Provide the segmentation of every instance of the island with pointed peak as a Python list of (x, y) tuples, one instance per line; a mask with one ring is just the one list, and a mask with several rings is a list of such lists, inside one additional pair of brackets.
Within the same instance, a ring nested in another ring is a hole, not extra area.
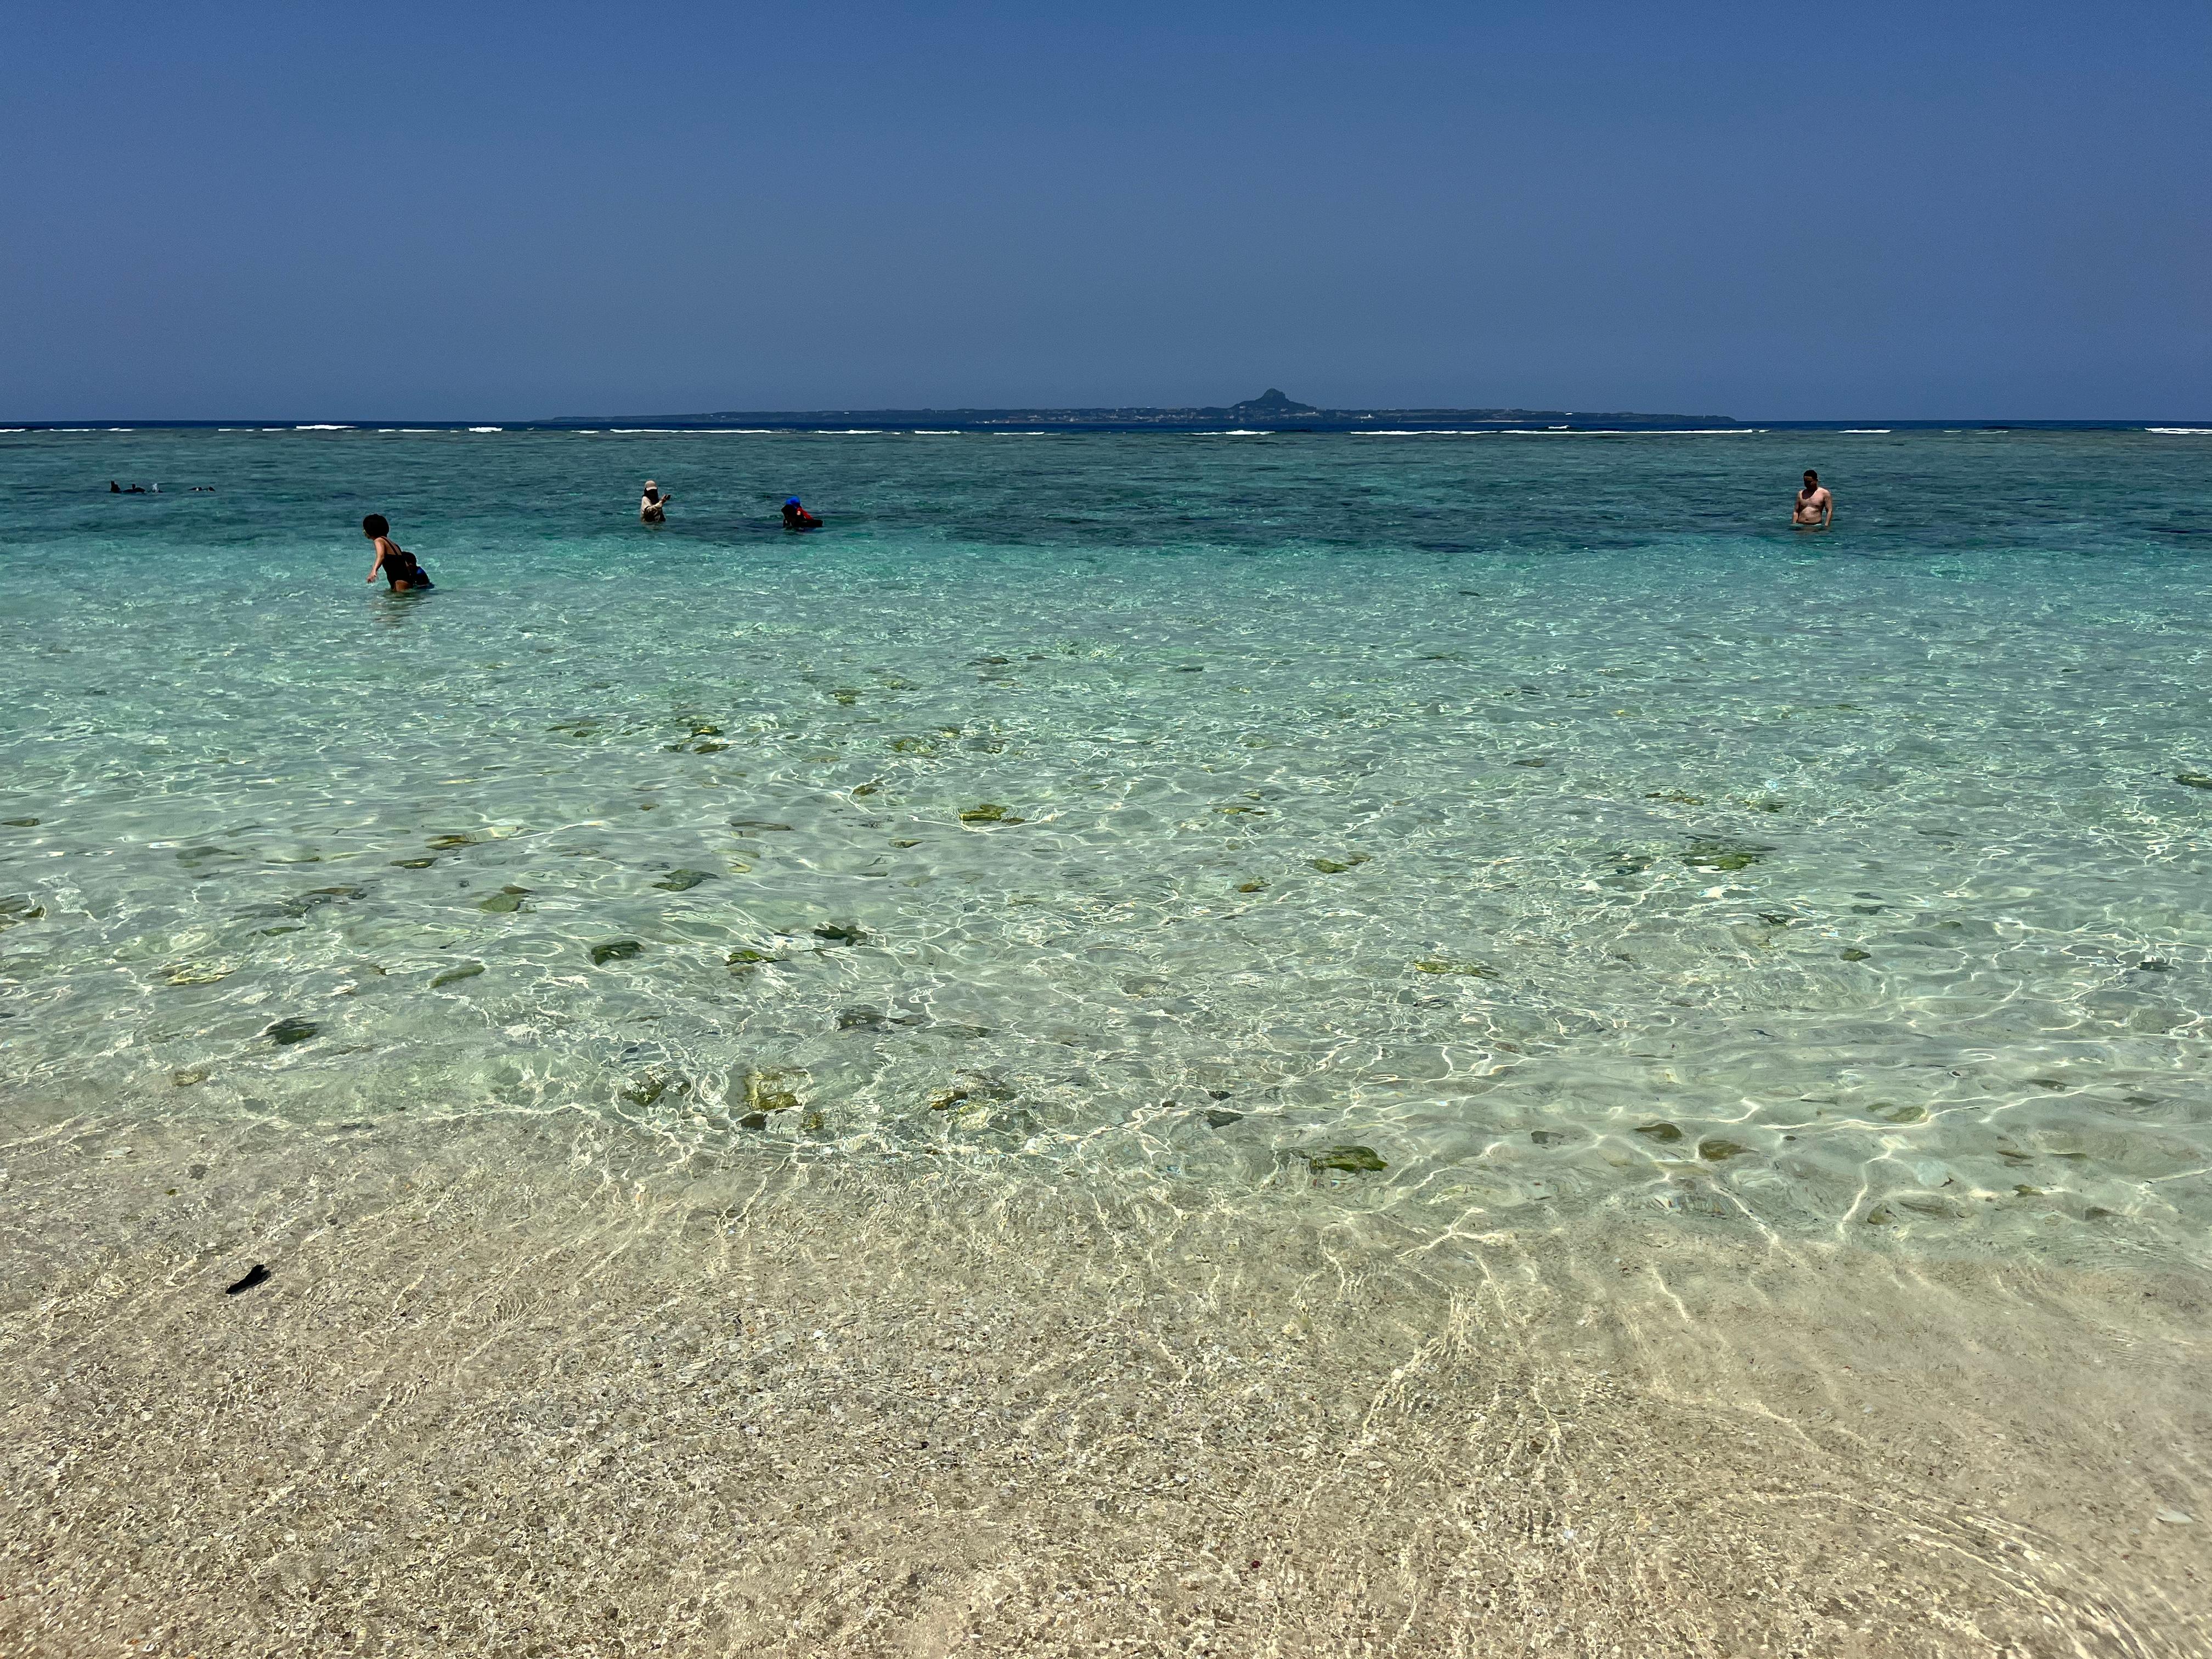
[(1735, 428), (1741, 424), (1729, 416), (1494, 408), (1401, 408), (1333, 410), (1299, 402), (1272, 386), (1257, 397), (1224, 406), (1170, 407), (953, 408), (784, 410), (726, 410), (680, 415), (564, 416), (544, 422), (544, 426), (606, 428), (744, 428), (784, 430), (1023, 429), (1231, 431), (1261, 433), (1479, 429), (1656, 430)]

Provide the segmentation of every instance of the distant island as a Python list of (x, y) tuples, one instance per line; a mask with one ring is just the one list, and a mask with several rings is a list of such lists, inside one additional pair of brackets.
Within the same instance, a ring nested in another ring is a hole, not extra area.
[(1313, 431), (1497, 426), (1644, 428), (1731, 427), (1739, 424), (1731, 416), (1620, 411), (1572, 411), (1516, 408), (1409, 408), (1334, 410), (1298, 402), (1272, 386), (1259, 396), (1231, 405), (1177, 408), (927, 409), (823, 410), (796, 411), (725, 410), (681, 415), (562, 416), (542, 423), (552, 427), (641, 427), (740, 426), (757, 428), (945, 428), (971, 429), (1049, 427), (1102, 429), (1199, 429), (1227, 426), (1254, 431)]

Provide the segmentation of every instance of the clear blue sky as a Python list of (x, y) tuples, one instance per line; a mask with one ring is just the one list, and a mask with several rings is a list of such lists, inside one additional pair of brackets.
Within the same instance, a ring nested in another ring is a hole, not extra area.
[(0, 417), (480, 416), (836, 406), (1229, 402), (1272, 385), (1328, 405), (1512, 404), (1796, 417), (2212, 416), (2212, 4), (2191, 3), (1509, 4), (503, 5), (448, 0), (437, 5), (13, 5), (0, 23)]

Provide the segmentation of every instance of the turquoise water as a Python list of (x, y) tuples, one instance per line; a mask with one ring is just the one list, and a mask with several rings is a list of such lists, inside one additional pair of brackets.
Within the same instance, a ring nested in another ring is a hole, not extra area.
[[(685, 1148), (765, 1145), (803, 1158), (959, 1158), (1029, 1176), (1240, 1194), (1309, 1190), (1448, 1228), (1614, 1206), (1905, 1248), (2203, 1257), (2212, 1208), (2212, 437), (2118, 432), (1468, 437), (283, 432), (38, 433), (0, 437), (0, 1063), (19, 1117), (98, 1111), (325, 1121), (585, 1107)], [(379, 510), (440, 583), (428, 597), (369, 590), (359, 516)], [(1838, 493), (1833, 534), (1786, 528), (1796, 473), (1814, 465)], [(774, 503), (799, 492), (830, 526), (805, 539), (776, 530)], [(635, 522), (647, 476), (675, 496), (665, 527)], [(110, 496), (108, 478), (161, 482), (158, 496)]]

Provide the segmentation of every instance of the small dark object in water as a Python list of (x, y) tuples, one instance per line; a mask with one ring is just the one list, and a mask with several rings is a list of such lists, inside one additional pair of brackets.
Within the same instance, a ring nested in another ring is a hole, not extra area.
[(1709, 872), (1735, 872), (1759, 864), (1774, 848), (1761, 844), (1707, 837), (1692, 837), (1688, 849), (1682, 854), (1682, 861), (1692, 869)]
[(1206, 1110), (1204, 1115), (1206, 1121), (1210, 1127), (1220, 1129), (1242, 1120), (1244, 1115), (1238, 1112), (1217, 1108)]
[(1442, 958), (1430, 958), (1418, 961), (1413, 964), (1417, 971), (1435, 975), (1458, 975), (1492, 980), (1501, 978), (1499, 971), (1485, 964), (1457, 962)]
[(272, 1276), (270, 1271), (263, 1264), (256, 1263), (243, 1277), (226, 1288), (224, 1294), (234, 1296), (252, 1289), (265, 1282)]
[[(836, 1018), (837, 1029), (841, 1030), (858, 1030), (879, 1034), (890, 1032), (897, 1028), (917, 1026), (926, 1023), (924, 1016), (909, 1012), (885, 1013), (868, 1006), (855, 1006), (841, 1010)], [(981, 1032), (982, 1028), (970, 1028)]]
[(2198, 772), (2184, 772), (2172, 775), (2174, 781), (2188, 787), (2203, 789), (2212, 790), (2212, 775)]
[(590, 947), (590, 957), (593, 965), (604, 965), (611, 961), (631, 958), (641, 954), (643, 945), (635, 939), (618, 939), (595, 944)]
[(319, 1028), (315, 1023), (298, 1017), (288, 1017), (275, 1023), (263, 1032), (277, 1046), (287, 1046), (307, 1041), (318, 1035)]
[(836, 945), (854, 945), (865, 942), (868, 936), (858, 925), (846, 922), (831, 922), (815, 928), (813, 932), (815, 937)]
[(1354, 854), (1344, 860), (1317, 857), (1309, 860), (1310, 866), (1324, 874), (1343, 873), (1358, 865), (1370, 861), (1370, 855)]
[(1323, 1148), (1302, 1154), (1314, 1172), (1334, 1171), (1352, 1173), (1379, 1171), (1388, 1167), (1386, 1162), (1370, 1148), (1358, 1145), (1344, 1145)]

